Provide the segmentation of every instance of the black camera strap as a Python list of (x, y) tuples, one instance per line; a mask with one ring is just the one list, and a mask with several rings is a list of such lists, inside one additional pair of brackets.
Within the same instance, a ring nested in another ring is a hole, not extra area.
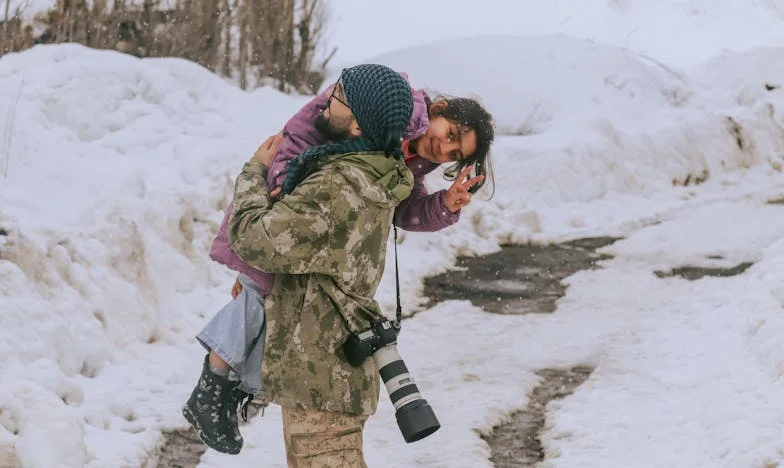
[(395, 269), (396, 289), (396, 319), (398, 324), (402, 325), (402, 311), (400, 293), (399, 268), (398, 266), (397, 243), (397, 228), (393, 223), (394, 243)]

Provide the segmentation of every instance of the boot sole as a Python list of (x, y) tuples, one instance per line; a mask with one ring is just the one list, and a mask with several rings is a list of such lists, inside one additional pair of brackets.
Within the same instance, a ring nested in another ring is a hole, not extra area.
[(198, 423), (198, 420), (187, 406), (183, 408), (182, 413), (185, 418), (191, 426), (195, 429), (200, 440), (207, 446), (212, 449), (225, 454), (236, 455), (240, 453), (242, 447), (241, 447), (235, 451), (226, 449), (220, 446), (216, 443), (205, 436), (205, 434)]

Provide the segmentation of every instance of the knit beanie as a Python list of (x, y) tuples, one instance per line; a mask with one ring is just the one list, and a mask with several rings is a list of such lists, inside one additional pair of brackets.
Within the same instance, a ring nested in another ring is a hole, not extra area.
[(374, 64), (364, 64), (342, 70), (341, 78), (347, 101), (361, 131), (359, 138), (312, 147), (302, 153), (288, 164), (286, 178), (282, 186), (282, 195), (292, 192), (296, 186), (316, 168), (317, 164), (331, 155), (367, 151), (382, 151), (388, 156), (402, 158), (402, 135), (411, 117), (413, 109), (413, 96), (410, 86), (402, 76), (386, 66)]

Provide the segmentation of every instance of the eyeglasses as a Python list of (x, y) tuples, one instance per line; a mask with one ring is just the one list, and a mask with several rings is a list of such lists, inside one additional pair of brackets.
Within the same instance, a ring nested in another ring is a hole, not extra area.
[(341, 99), (336, 93), (336, 92), (338, 88), (341, 83), (340, 79), (339, 79), (334, 86), (332, 92), (329, 97), (327, 101), (327, 108), (329, 108), (331, 101), (333, 98), (345, 106), (350, 110), (351, 108), (348, 103), (344, 100)]

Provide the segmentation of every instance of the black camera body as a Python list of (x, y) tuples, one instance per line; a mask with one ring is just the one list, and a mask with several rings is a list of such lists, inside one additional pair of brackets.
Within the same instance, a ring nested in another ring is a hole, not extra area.
[(396, 343), (397, 337), (400, 330), (400, 323), (397, 321), (388, 321), (375, 322), (366, 330), (351, 333), (343, 346), (344, 353), (349, 364), (355, 367), (361, 366), (367, 358), (371, 356), (379, 349), (390, 344)]

